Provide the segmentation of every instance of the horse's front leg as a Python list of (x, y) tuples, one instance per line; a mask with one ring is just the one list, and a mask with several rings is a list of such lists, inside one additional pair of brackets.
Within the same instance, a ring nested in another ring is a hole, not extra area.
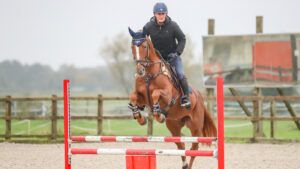
[(164, 114), (163, 114), (161, 109), (160, 107), (159, 100), (161, 97), (164, 91), (165, 90), (157, 89), (153, 91), (151, 97), (152, 95), (153, 105), (153, 114), (155, 118), (158, 122), (162, 123), (164, 122), (166, 118)]
[(143, 116), (142, 116), (140, 112), (143, 108), (145, 106), (142, 106), (141, 101), (141, 99), (140, 101), (138, 95), (136, 91), (132, 92), (129, 96), (130, 102), (128, 105), (128, 106), (132, 111), (134, 119), (136, 119), (139, 124), (141, 125), (145, 125), (147, 123), (147, 119)]

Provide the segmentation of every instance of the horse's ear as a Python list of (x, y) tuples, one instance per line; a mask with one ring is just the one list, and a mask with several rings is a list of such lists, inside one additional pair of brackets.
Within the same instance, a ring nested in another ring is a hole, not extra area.
[(129, 32), (132, 37), (134, 37), (135, 36), (135, 32), (129, 27), (128, 28)]

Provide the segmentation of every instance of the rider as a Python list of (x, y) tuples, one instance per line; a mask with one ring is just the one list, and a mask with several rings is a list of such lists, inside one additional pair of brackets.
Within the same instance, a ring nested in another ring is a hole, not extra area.
[(181, 106), (186, 108), (190, 107), (189, 90), (188, 83), (184, 73), (182, 61), (180, 57), (184, 49), (186, 41), (185, 35), (180, 28), (176, 22), (172, 21), (168, 14), (167, 6), (163, 3), (160, 2), (155, 4), (153, 10), (154, 16), (150, 20), (144, 27), (143, 29), (146, 34), (150, 36), (154, 46), (160, 53), (165, 60), (171, 65), (176, 68), (175, 69), (182, 89), (184, 94), (181, 99)]

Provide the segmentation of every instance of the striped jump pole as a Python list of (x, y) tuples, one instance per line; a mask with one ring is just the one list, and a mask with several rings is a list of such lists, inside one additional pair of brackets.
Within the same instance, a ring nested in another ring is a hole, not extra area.
[(170, 149), (172, 150), (160, 149), (162, 150), (156, 149), (104, 149), (98, 148), (100, 149), (90, 148), (72, 148), (71, 150), (71, 154), (90, 154), (109, 155), (133, 155), (137, 156), (144, 155), (151, 155), (170, 156), (199, 156), (216, 157), (217, 155), (217, 150), (211, 151), (213, 150), (206, 150), (208, 151), (200, 150), (176, 150)]
[(213, 137), (165, 137), (147, 136), (71, 136), (72, 143), (73, 142), (163, 142), (168, 142), (177, 143), (181, 142), (186, 143), (200, 143), (213, 144), (217, 144), (217, 138)]
[[(155, 156), (199, 156), (214, 157), (218, 159), (218, 169), (224, 169), (224, 103), (223, 78), (217, 78), (217, 99), (218, 125), (218, 138), (208, 137), (172, 137), (138, 136), (74, 136), (70, 137), (70, 119), (69, 86), (70, 80), (64, 80), (64, 129), (65, 133), (64, 137), (65, 141), (65, 169), (71, 169), (71, 155), (82, 154), (88, 154), (111, 155), (122, 155), (126, 156), (126, 162), (134, 159), (133, 157), (146, 157), (141, 164), (142, 166), (145, 163), (152, 163), (150, 168), (156, 169), (156, 161)], [(181, 142), (194, 143), (217, 144), (217, 150), (170, 150), (148, 149), (114, 149), (78, 148), (71, 148), (71, 142), (171, 142), (176, 143)], [(127, 167), (127, 169), (132, 167)]]

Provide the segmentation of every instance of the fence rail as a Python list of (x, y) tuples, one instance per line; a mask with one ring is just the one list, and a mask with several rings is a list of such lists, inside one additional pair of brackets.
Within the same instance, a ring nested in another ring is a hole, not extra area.
[[(35, 137), (40, 138), (49, 138), (49, 140), (55, 141), (63, 136), (58, 135), (57, 121), (64, 118), (58, 114), (58, 109), (57, 111), (58, 101), (62, 101), (63, 98), (52, 94), (52, 97), (14, 97), (8, 96), (4, 98), (0, 98), (0, 102), (5, 102), (5, 116), (0, 116), (0, 120), (5, 120), (5, 133), (0, 136), (0, 138), (4, 138), (6, 140), (11, 140), (11, 138), (31, 138)], [(288, 111), (294, 111), (291, 113), (291, 117), (282, 117), (276, 115), (276, 102), (300, 101), (300, 96), (225, 96), (224, 99), (225, 103), (229, 101), (244, 102), (244, 101), (251, 102), (259, 101), (270, 102), (270, 114), (268, 117), (264, 116), (258, 116), (254, 113), (250, 116), (225, 116), (225, 120), (242, 120), (251, 121), (253, 125), (253, 135), (250, 139), (254, 140), (256, 139), (260, 139), (255, 132), (255, 130), (258, 126), (258, 123), (262, 121), (270, 121), (270, 135), (273, 140), (275, 131), (274, 122), (277, 121), (293, 121), (297, 125), (299, 129), (300, 123), (300, 117), (297, 117), (297, 113), (291, 107), (287, 107)], [(97, 134), (101, 135), (103, 132), (103, 120), (125, 120), (132, 119), (132, 116), (119, 116), (121, 115), (108, 116), (104, 115), (104, 106), (103, 102), (107, 101), (128, 100), (128, 97), (104, 97), (101, 95), (90, 97), (91, 96), (69, 97), (73, 101), (97, 101), (97, 116), (72, 116), (72, 119), (91, 120), (97, 120)], [(51, 115), (42, 117), (38, 116), (12, 116), (12, 101), (51, 101)], [(20, 134), (12, 134), (12, 130), (11, 126), (12, 120), (51, 120), (51, 134), (40, 135)], [(153, 119), (151, 115), (147, 117), (149, 121), (147, 132), (149, 136), (153, 135)], [(209, 96), (204, 99), (212, 105), (216, 98), (212, 96)]]

